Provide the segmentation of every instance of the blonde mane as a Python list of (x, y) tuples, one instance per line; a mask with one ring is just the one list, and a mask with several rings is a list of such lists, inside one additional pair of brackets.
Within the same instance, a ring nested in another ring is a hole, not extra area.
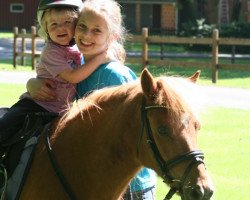
[[(134, 94), (137, 94), (140, 89), (138, 81), (136, 81), (132, 83), (128, 83), (118, 86), (108, 87), (93, 91), (93, 92), (88, 95), (83, 97), (73, 104), (68, 110), (60, 119), (56, 129), (56, 133), (57, 132), (65, 126), (67, 122), (72, 120), (76, 118), (76, 117), (80, 115), (83, 121), (84, 120), (84, 116), (83, 118), (84, 113), (88, 113), (89, 108), (94, 108), (98, 111), (100, 111), (103, 109), (97, 104), (99, 104), (108, 100), (106, 99), (114, 99), (118, 97), (120, 98), (118, 99), (126, 98), (127, 100), (132, 99), (133, 99)], [(91, 121), (91, 115), (88, 115), (88, 116)]]
[[(158, 95), (155, 99), (155, 104), (162, 105), (166, 105), (169, 109), (169, 114), (174, 122), (178, 120), (183, 113), (193, 114), (199, 120), (199, 114), (203, 107), (201, 101), (202, 103), (202, 94), (198, 85), (192, 82), (186, 78), (178, 77), (167, 77), (163, 76), (154, 79), (161, 84), (167, 94)], [(103, 109), (98, 105), (105, 101), (114, 102), (110, 99), (116, 99), (120, 102), (127, 102), (133, 99), (138, 94), (142, 95), (142, 92), (139, 80), (132, 83), (127, 83), (123, 85), (112, 87), (105, 88), (92, 92), (91, 94), (80, 99), (70, 108), (60, 120), (57, 127), (57, 131), (64, 127), (67, 122), (73, 120), (80, 115), (83, 121), (84, 120), (83, 113), (88, 113), (90, 108), (95, 108), (99, 112)], [(89, 118), (91, 122), (91, 116), (92, 115), (88, 114)]]
[(205, 95), (202, 90), (200, 86), (198, 84), (194, 83), (187, 78), (177, 77), (163, 77), (163, 78), (167, 84), (179, 97), (179, 99), (182, 99), (183, 105), (186, 105), (186, 108), (190, 109), (190, 113), (191, 112), (195, 115), (197, 119), (201, 118), (199, 117), (201, 112), (204, 111), (205, 101)]

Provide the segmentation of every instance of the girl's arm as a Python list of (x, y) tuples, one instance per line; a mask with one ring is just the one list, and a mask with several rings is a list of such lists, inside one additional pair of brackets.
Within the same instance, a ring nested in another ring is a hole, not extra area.
[(110, 61), (110, 59), (108, 56), (106, 51), (96, 56), (92, 59), (87, 62), (83, 65), (75, 69), (72, 69), (66, 70), (59, 74), (60, 77), (65, 80), (71, 83), (78, 83), (83, 80), (87, 78), (89, 76), (102, 64), (106, 63)]
[(54, 91), (55, 85), (54, 87), (54, 83), (52, 80), (48, 79), (30, 78), (26, 84), (27, 91), (28, 91), (33, 99), (35, 99), (43, 101), (49, 101), (54, 100), (56, 99), (56, 95)]

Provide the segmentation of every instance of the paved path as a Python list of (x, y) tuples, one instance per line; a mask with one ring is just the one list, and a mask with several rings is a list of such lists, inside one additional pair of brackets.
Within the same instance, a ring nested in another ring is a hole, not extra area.
[(231, 88), (227, 87), (209, 86), (201, 86), (203, 87), (207, 97), (209, 98), (206, 103), (211, 106), (218, 106), (223, 107), (234, 108), (245, 109), (250, 110), (250, 89)]
[[(206, 105), (211, 106), (216, 106), (232, 108), (245, 109), (250, 110), (250, 89), (229, 88), (225, 87), (211, 86), (200, 86), (204, 89), (201, 90), (205, 92), (205, 93), (208, 98), (206, 102)], [(25, 84), (29, 78), (34, 77), (36, 76), (35, 72), (31, 71), (32, 72), (16, 72), (4, 71), (0, 71), (0, 83), (12, 83)]]
[(0, 83), (6, 83), (21, 84), (25, 84), (29, 78), (34, 77), (36, 77), (36, 75), (35, 71), (25, 72), (27, 71), (23, 72), (17, 71), (18, 72), (12, 71), (1, 71), (0, 69)]

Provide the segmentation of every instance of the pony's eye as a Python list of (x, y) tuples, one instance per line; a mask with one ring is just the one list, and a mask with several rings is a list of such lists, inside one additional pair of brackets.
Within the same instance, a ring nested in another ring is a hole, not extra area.
[(170, 130), (168, 126), (162, 125), (157, 128), (159, 129), (157, 129), (159, 134), (164, 135), (170, 134)]

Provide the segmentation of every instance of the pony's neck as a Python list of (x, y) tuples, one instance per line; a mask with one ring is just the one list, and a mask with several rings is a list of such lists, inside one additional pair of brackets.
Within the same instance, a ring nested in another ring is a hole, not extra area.
[[(113, 199), (118, 198), (124, 189), (142, 166), (138, 158), (137, 151), (138, 130), (140, 125), (140, 104), (134, 100), (140, 98), (131, 98), (127, 95), (120, 95), (120, 98), (113, 96), (107, 100), (105, 95), (97, 100), (97, 106), (91, 106), (77, 114), (70, 121), (68, 128), (73, 131), (70, 134), (65, 128), (59, 135), (53, 147), (57, 153), (57, 158), (61, 166), (69, 166), (69, 163), (77, 162), (78, 169), (68, 167), (64, 171), (69, 173), (64, 176), (71, 178), (70, 183), (77, 187), (76, 191), (89, 191), (88, 194), (80, 194), (86, 199), (94, 199), (99, 197), (90, 195), (98, 195), (103, 194), (107, 195), (107, 199)], [(74, 179), (79, 176), (83, 178)], [(98, 193), (92, 191), (94, 188)], [(130, 120), (132, 116), (135, 120)]]

